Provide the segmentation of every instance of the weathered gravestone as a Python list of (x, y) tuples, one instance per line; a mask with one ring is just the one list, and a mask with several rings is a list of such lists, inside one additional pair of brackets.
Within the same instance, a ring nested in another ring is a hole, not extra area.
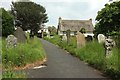
[(85, 37), (81, 32), (77, 32), (76, 39), (77, 37), (77, 47), (79, 48), (85, 46)]
[(70, 35), (71, 31), (69, 30), (68, 29), (66, 33), (67, 37), (67, 44), (70, 44)]
[(17, 46), (17, 38), (13, 35), (9, 35), (6, 39), (7, 43), (6, 47), (8, 48)]
[(67, 41), (67, 36), (65, 35), (62, 36), (62, 41)]
[(109, 37), (105, 40), (105, 51), (106, 57), (110, 57), (108, 56), (112, 55), (112, 49), (114, 45), (115, 45), (113, 40)]
[(98, 42), (101, 43), (105, 43), (105, 36), (102, 34), (100, 34), (96, 37), (98, 38)]
[(16, 31), (14, 33), (15, 37), (17, 37), (18, 42), (25, 42), (27, 38), (24, 31), (23, 31), (21, 27), (17, 27)]

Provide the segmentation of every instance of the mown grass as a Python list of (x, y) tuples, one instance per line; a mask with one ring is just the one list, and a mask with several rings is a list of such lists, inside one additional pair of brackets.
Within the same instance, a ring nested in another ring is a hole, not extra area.
[(46, 39), (49, 41), (53, 43), (53, 44), (57, 44), (58, 45), (62, 48), (68, 51), (73, 55), (76, 56), (82, 60), (87, 62), (90, 65), (102, 71), (110, 76), (114, 79), (117, 80), (115, 79), (119, 79), (120, 74), (119, 63), (118, 54), (119, 56), (118, 52), (118, 49), (116, 48), (113, 49), (112, 54), (109, 58), (106, 58), (105, 55), (105, 50), (103, 45), (98, 43), (97, 41), (87, 42), (85, 46), (80, 48), (77, 48), (76, 38), (75, 37), (71, 37), (71, 41), (69, 45), (68, 45), (66, 41), (61, 41), (61, 39), (58, 35), (57, 38), (55, 37), (51, 39)]

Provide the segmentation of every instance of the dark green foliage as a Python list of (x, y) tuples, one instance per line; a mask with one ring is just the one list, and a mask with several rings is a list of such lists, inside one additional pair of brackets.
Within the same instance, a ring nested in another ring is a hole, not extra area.
[(97, 34), (101, 33), (107, 35), (108, 35), (113, 32), (117, 32), (120, 31), (120, 1), (116, 2), (114, 2), (110, 4), (106, 4), (105, 7), (106, 8), (104, 8), (100, 11), (98, 11), (98, 16), (97, 14), (96, 20), (98, 21), (95, 27), (95, 33)]
[(47, 18), (48, 19), (46, 12), (46, 9), (42, 6), (30, 1), (27, 2), (12, 2), (12, 6), (11, 10), (12, 8), (12, 13), (15, 17), (16, 21), (16, 26), (21, 27), (22, 27), (23, 30), (27, 30), (30, 29), (31, 31), (31, 35), (36, 34), (38, 33), (36, 32), (40, 29), (40, 25), (42, 25), (44, 23), (48, 22)]
[(47, 36), (47, 33), (45, 32), (43, 32), (43, 36)]
[(14, 30), (13, 17), (12, 15), (3, 8), (2, 9), (1, 7), (0, 12), (2, 11), (2, 15), (0, 15), (0, 18), (2, 18), (2, 36), (3, 36), (7, 37), (8, 35), (13, 34)]
[(86, 29), (85, 28), (81, 28), (80, 32), (82, 33), (86, 33)]

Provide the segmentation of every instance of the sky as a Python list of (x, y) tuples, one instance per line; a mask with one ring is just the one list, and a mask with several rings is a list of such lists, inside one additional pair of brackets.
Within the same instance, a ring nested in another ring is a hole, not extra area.
[[(45, 24), (47, 26), (53, 26), (57, 27), (58, 23), (58, 18), (61, 17), (62, 19), (75, 20), (87, 20), (91, 18), (92, 18), (92, 21), (94, 25), (96, 21), (95, 22), (96, 15), (97, 17), (97, 12), (101, 10), (101, 9), (105, 7), (103, 6), (110, 1), (108, 0), (30, 0), (36, 3), (41, 5), (46, 8), (46, 12), (48, 15), (48, 20), (50, 21)], [(7, 10), (11, 9), (10, 8), (11, 1), (17, 1), (15, 0), (2, 0), (4, 1), (0, 1), (0, 7), (2, 7), (6, 9)]]

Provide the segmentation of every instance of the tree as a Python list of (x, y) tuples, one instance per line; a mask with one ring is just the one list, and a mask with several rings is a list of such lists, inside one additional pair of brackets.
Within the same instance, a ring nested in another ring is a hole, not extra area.
[(82, 33), (86, 33), (86, 29), (85, 28), (81, 28), (80, 31)]
[(56, 27), (52, 26), (51, 28), (49, 25), (48, 30), (50, 33), (50, 35), (54, 35), (58, 32), (57, 31)]
[(2, 9), (0, 7), (0, 38), (2, 35)]
[(100, 10), (102, 11), (98, 11), (98, 14), (96, 18), (97, 22), (95, 26), (95, 33), (97, 34), (101, 33), (105, 35), (109, 35), (114, 32), (115, 33), (120, 31), (120, 1), (118, 2), (114, 2), (110, 4), (106, 4), (105, 6), (106, 7)]
[(2, 12), (2, 16), (1, 14), (0, 16), (2, 19), (2, 36), (6, 37), (11, 34), (13, 34), (14, 30), (13, 17), (12, 15), (3, 8), (0, 8), (0, 12)]
[(30, 34), (30, 35), (34, 34), (33, 35), (37, 34), (37, 33), (41, 26), (39, 26), (49, 21), (47, 20), (48, 18), (46, 13), (46, 9), (42, 6), (28, 0), (25, 1), (27, 2), (12, 2), (11, 8), (12, 12), (12, 13), (15, 17), (16, 21), (16, 26), (17, 26), (21, 27), (24, 31), (29, 29), (31, 31)]

